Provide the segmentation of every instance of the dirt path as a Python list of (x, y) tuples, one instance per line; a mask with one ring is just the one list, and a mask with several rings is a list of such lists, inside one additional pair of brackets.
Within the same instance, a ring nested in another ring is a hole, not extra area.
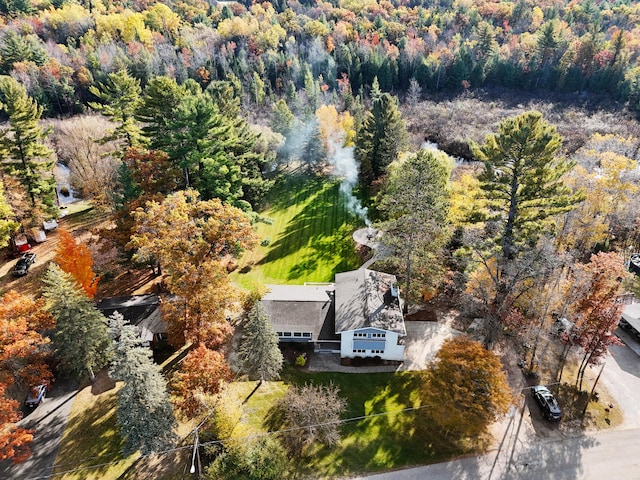
[(0, 267), (0, 294), (10, 290), (15, 290), (25, 295), (36, 297), (41, 295), (42, 278), (50, 262), (54, 259), (58, 241), (58, 230), (63, 228), (70, 232), (77, 241), (86, 245), (90, 248), (94, 261), (94, 270), (103, 277), (99, 284), (96, 299), (114, 296), (148, 293), (156, 288), (159, 279), (153, 276), (152, 272), (146, 269), (140, 270), (127, 267), (114, 248), (104, 253), (96, 242), (99, 238), (94, 231), (109, 225), (109, 213), (96, 210), (89, 207), (59, 219), (59, 229), (48, 232), (46, 240), (42, 243), (32, 244), (31, 252), (36, 253), (37, 257), (36, 262), (30, 269), (26, 276), (17, 278), (12, 276), (11, 271), (18, 258), (7, 258)]

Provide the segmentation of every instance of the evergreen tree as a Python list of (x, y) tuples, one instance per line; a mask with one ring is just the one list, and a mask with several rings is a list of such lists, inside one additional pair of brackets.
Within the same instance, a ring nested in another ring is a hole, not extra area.
[(409, 300), (416, 297), (418, 291), (435, 287), (439, 284), (444, 269), (440, 252), (446, 240), (446, 222), (448, 207), (448, 187), (450, 174), (453, 166), (452, 160), (442, 152), (423, 149), (403, 162), (397, 162), (391, 165), (386, 188), (380, 202), (379, 208), (385, 219), (382, 229), (385, 233), (384, 243), (393, 249), (393, 254), (389, 259), (398, 266), (405, 279), (405, 298)]
[(8, 246), (10, 240), (14, 232), (19, 228), (19, 224), (14, 220), (15, 216), (11, 207), (7, 201), (5, 196), (3, 184), (0, 181), (0, 248), (4, 248)]
[(272, 109), (273, 115), (270, 124), (273, 131), (277, 132), (286, 137), (290, 134), (294, 123), (294, 116), (284, 99), (280, 99), (273, 105)]
[(32, 97), (28, 96), (25, 88), (12, 78), (4, 76), (0, 78), (0, 103), (9, 118), (9, 127), (0, 131), (0, 156), (3, 160), (3, 167), (7, 174), (17, 179), (24, 189), (30, 201), (30, 207), (28, 211), (22, 214), (21, 218), (31, 217), (34, 224), (40, 223), (45, 217), (55, 216), (57, 212), (55, 205), (55, 182), (52, 171), (54, 162), (49, 160), (53, 151), (43, 144), (43, 139), (50, 133), (50, 129), (44, 129), (38, 125), (43, 110)]
[(115, 380), (125, 382), (124, 386), (118, 393), (118, 403), (117, 416), (121, 434), (124, 438), (123, 453), (126, 457), (139, 449), (143, 455), (171, 447), (177, 438), (173, 430), (176, 425), (172, 406), (169, 400), (165, 382), (158, 365), (153, 362), (151, 350), (142, 345), (138, 329), (127, 322), (117, 311), (109, 318), (109, 334), (113, 341), (113, 359), (110, 370), (111, 377)]
[(304, 146), (302, 157), (306, 163), (308, 172), (311, 172), (315, 166), (316, 167), (323, 165), (327, 160), (327, 152), (319, 126), (318, 122), (315, 120), (311, 134)]
[(63, 271), (56, 264), (50, 264), (43, 280), (45, 284), (43, 293), (48, 302), (47, 308), (56, 320), (56, 328), (53, 338), (54, 353), (61, 363), (61, 369), (66, 373), (78, 379), (87, 374), (93, 379), (95, 373), (107, 363), (110, 346), (110, 340), (107, 333), (106, 320), (103, 315), (99, 312), (70, 274)]
[(143, 124), (142, 132), (149, 144), (149, 148), (156, 150), (164, 150), (171, 145), (171, 128), (169, 124), (173, 117), (172, 112), (176, 109), (187, 92), (184, 88), (180, 87), (174, 79), (164, 76), (158, 76), (149, 81), (141, 98), (140, 104), (135, 113), (135, 118)]
[(138, 146), (141, 141), (140, 128), (135, 121), (134, 114), (140, 102), (141, 88), (138, 80), (130, 76), (125, 69), (114, 73), (110, 73), (105, 83), (90, 87), (89, 91), (98, 98), (100, 102), (90, 102), (89, 105), (111, 119), (118, 126), (101, 140), (104, 142), (118, 140), (124, 140), (127, 147)]
[(373, 99), (372, 109), (366, 115), (363, 122), (356, 135), (354, 155), (359, 164), (359, 182), (364, 187), (369, 187), (371, 183), (386, 174), (388, 165), (395, 160), (399, 152), (405, 147), (407, 139), (407, 133), (405, 124), (398, 107), (397, 99), (385, 92)]
[(34, 36), (24, 37), (13, 31), (8, 29), (5, 34), (2, 40), (2, 44), (0, 47), (0, 63), (3, 73), (9, 74), (13, 68), (14, 64), (20, 62), (32, 62), (39, 66), (45, 65), (47, 59), (47, 55)]
[(273, 329), (270, 319), (261, 302), (257, 300), (248, 314), (248, 320), (244, 327), (238, 351), (241, 371), (247, 374), (251, 379), (270, 380), (278, 379), (283, 363), (283, 357), (278, 345), (278, 335)]
[(562, 139), (554, 127), (544, 120), (540, 112), (531, 111), (503, 121), (499, 127), (499, 133), (488, 135), (483, 145), (472, 144), (472, 148), (476, 158), (484, 163), (485, 169), (479, 177), (486, 204), (490, 212), (488, 220), (498, 223), (500, 233), (499, 237), (503, 258), (514, 259), (521, 246), (535, 241), (541, 232), (549, 229), (552, 216), (569, 211), (585, 198), (582, 191), (575, 193), (563, 182), (562, 176), (573, 168), (574, 163), (556, 156), (562, 146)]

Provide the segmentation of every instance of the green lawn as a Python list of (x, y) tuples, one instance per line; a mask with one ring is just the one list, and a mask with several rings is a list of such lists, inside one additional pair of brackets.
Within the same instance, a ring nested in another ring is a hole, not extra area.
[(136, 461), (137, 453), (126, 458), (122, 458), (121, 451), (123, 443), (116, 424), (117, 391), (123, 385), (119, 384), (116, 388), (94, 395), (91, 386), (85, 387), (76, 395), (71, 412), (54, 465), (53, 473), (57, 478), (68, 479), (114, 479), (119, 477)]
[[(418, 432), (416, 426), (424, 416), (424, 410), (404, 412), (400, 410), (421, 405), (418, 396), (419, 374), (409, 372), (345, 374), (339, 373), (304, 373), (289, 366), (283, 374), (283, 382), (266, 382), (245, 405), (250, 425), (256, 430), (265, 430), (263, 422), (269, 408), (275, 400), (285, 393), (287, 384), (326, 384), (330, 382), (339, 387), (341, 396), (347, 399), (348, 405), (343, 418), (351, 418), (387, 412), (397, 412), (386, 415), (370, 417), (343, 424), (341, 443), (334, 447), (317, 447), (308, 458), (302, 459), (299, 475), (312, 474), (320, 478), (329, 478), (363, 472), (375, 472), (433, 462), (452, 457), (460, 453), (439, 445), (436, 431), (431, 438)], [(242, 399), (255, 386), (255, 382), (233, 384)]]
[[(308, 373), (286, 366), (281, 381), (264, 383), (243, 406), (249, 432), (266, 432), (265, 420), (272, 405), (285, 394), (290, 384), (336, 384), (348, 404), (343, 419), (388, 412), (392, 414), (375, 416), (344, 423), (341, 429), (342, 439), (339, 445), (330, 448), (319, 446), (296, 466), (296, 479), (310, 474), (314, 478), (330, 478), (364, 472), (376, 472), (438, 461), (458, 455), (460, 451), (448, 449), (442, 444), (439, 432), (421, 433), (415, 426), (424, 423), (425, 410), (402, 412), (400, 410), (421, 405), (418, 396), (419, 374), (410, 372), (345, 374), (339, 373)], [(120, 452), (122, 444), (116, 423), (116, 388), (95, 396), (87, 386), (76, 398), (56, 461), (54, 473), (65, 479), (86, 479), (147, 478), (143, 472), (155, 471), (154, 479), (180, 479), (190, 459), (190, 450), (161, 455), (153, 459), (138, 460), (138, 453), (123, 459)], [(238, 397), (245, 400), (257, 382), (233, 382), (231, 387)], [(179, 437), (186, 438), (197, 419), (179, 427)], [(63, 471), (76, 470), (64, 476)], [(89, 467), (86, 471), (75, 469)]]
[(256, 247), (253, 251), (245, 253), (239, 262), (238, 268), (232, 275), (232, 280), (243, 288), (250, 289), (257, 285), (270, 283), (285, 284), (302, 284), (306, 282), (326, 282), (333, 281), (335, 273), (357, 268), (360, 264), (351, 235), (363, 223), (346, 208), (343, 194), (339, 191), (339, 182), (331, 179), (288, 175), (280, 180), (273, 190), (268, 206), (260, 215), (273, 223), (257, 223), (256, 228), (260, 241), (268, 240), (269, 245)]

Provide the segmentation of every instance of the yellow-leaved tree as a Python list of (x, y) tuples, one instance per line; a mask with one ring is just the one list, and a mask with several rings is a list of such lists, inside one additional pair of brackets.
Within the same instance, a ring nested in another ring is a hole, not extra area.
[(208, 348), (216, 348), (228, 338), (233, 329), (227, 320), (228, 313), (239, 306), (239, 294), (229, 281), (226, 265), (229, 259), (243, 250), (254, 246), (256, 238), (247, 215), (240, 209), (224, 204), (218, 198), (201, 202), (197, 190), (178, 191), (168, 196), (161, 202), (153, 201), (147, 202), (145, 208), (139, 208), (134, 212), (135, 224), (129, 247), (136, 250), (135, 257), (138, 261), (158, 262), (163, 272), (163, 279), (172, 295), (162, 304), (164, 320), (169, 324), (169, 341), (177, 347), (191, 341), (195, 346), (201, 343)]

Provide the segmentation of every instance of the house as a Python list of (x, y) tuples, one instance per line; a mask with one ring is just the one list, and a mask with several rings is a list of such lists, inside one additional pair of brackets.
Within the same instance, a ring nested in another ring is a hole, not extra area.
[(261, 299), (281, 342), (313, 344), (316, 351), (327, 351), (340, 352), (341, 358), (355, 358), (378, 357), (383, 360), (403, 361), (405, 329), (401, 300), (395, 275), (363, 269), (337, 274), (334, 284), (268, 285), (270, 291)]
[(326, 284), (285, 285), (267, 285), (269, 291), (262, 299), (262, 303), (271, 320), (272, 326), (277, 333), (281, 342), (311, 343), (318, 349), (339, 349), (339, 338), (333, 330), (334, 320), (334, 284), (328, 283)]
[(160, 307), (161, 300), (158, 294), (139, 295), (108, 298), (99, 301), (96, 307), (107, 318), (117, 311), (131, 324), (138, 327), (143, 343), (153, 348), (160, 342), (167, 339), (168, 327), (162, 319)]
[(404, 339), (406, 333), (401, 300), (395, 275), (362, 268), (354, 271), (337, 274), (335, 280), (335, 330), (341, 337), (341, 358), (370, 357), (379, 357), (384, 360), (404, 361)]

